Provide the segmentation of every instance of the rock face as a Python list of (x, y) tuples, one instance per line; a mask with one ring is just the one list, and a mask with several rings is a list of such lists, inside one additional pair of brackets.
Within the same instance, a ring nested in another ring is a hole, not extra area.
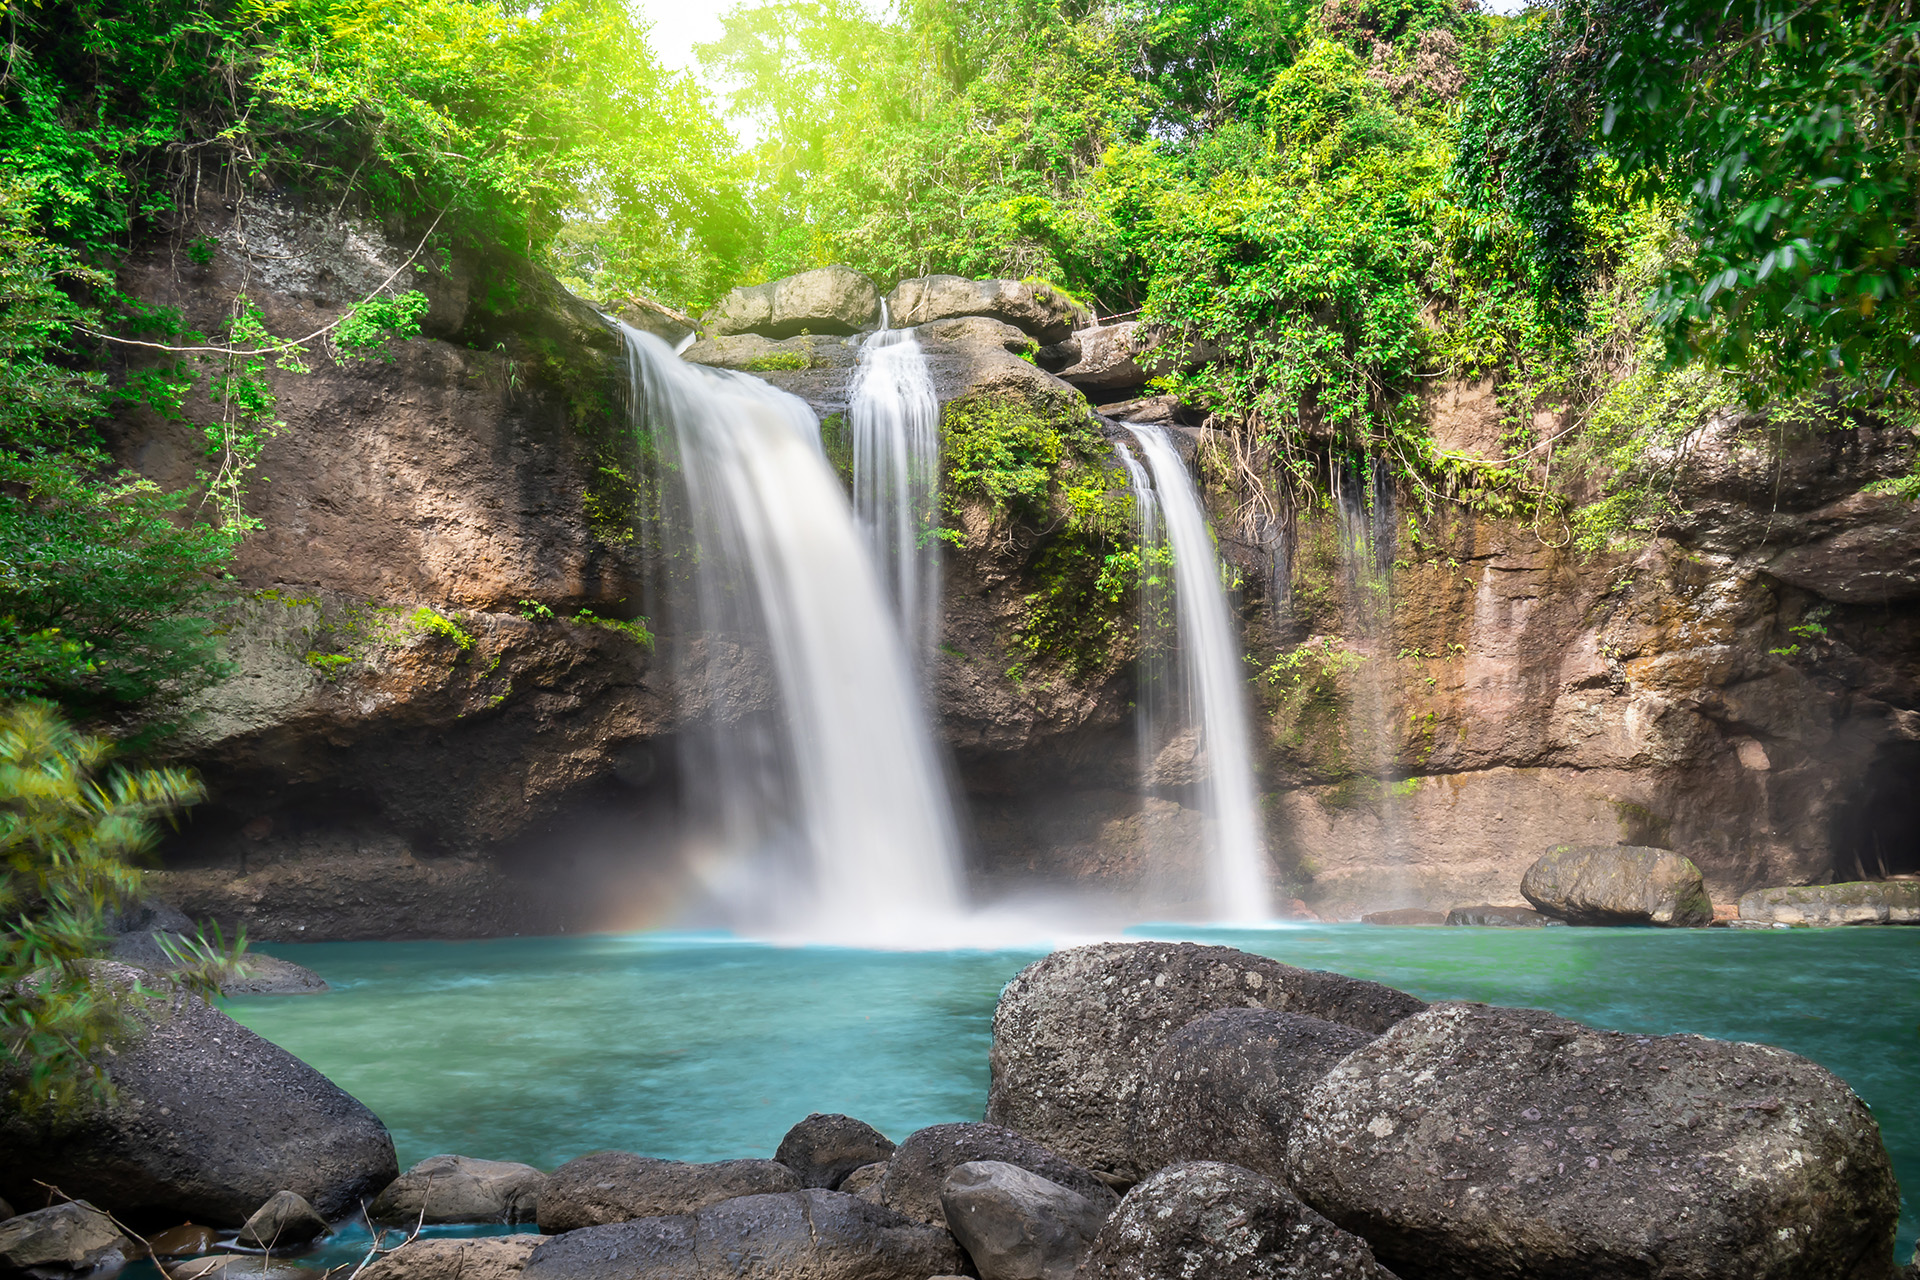
[(869, 1125), (845, 1115), (813, 1113), (789, 1130), (776, 1150), (775, 1159), (794, 1171), (804, 1187), (838, 1190), (846, 1177), (857, 1169), (887, 1161), (895, 1151), (895, 1144)]
[(1774, 1048), (1680, 1036), (1651, 1038), (1596, 1031), (1540, 1011), (1446, 1003), (1411, 1017), (1340, 1063), (1311, 1095), (1292, 1133), (1289, 1154), (1296, 1191), (1336, 1223), (1365, 1237), (1384, 1262), (1409, 1277), (1458, 1280), (1505, 1275), (1537, 1277), (1877, 1279), (1889, 1270), (1898, 1195), (1873, 1116), (1842, 1082), (1810, 1062)]
[(67, 1202), (0, 1221), (0, 1268), (21, 1273), (31, 1268), (80, 1272), (99, 1267), (113, 1268), (135, 1251), (135, 1246), (105, 1214), (84, 1201)]
[(754, 286), (734, 289), (701, 318), (701, 333), (711, 337), (748, 333), (779, 339), (804, 334), (850, 334), (878, 327), (880, 304), (878, 291), (867, 276), (843, 266), (830, 266)]
[(1070, 1280), (1113, 1205), (1109, 1202), (1100, 1203), (1016, 1165), (992, 1160), (959, 1165), (949, 1173), (940, 1192), (946, 1223), (977, 1268), (983, 1280)]
[(547, 1241), (548, 1237), (527, 1233), (469, 1239), (415, 1239), (373, 1263), (361, 1275), (361, 1280), (512, 1280), (520, 1274), (532, 1252)]
[(530, 1165), (454, 1155), (436, 1155), (416, 1164), (383, 1190), (368, 1209), (375, 1221), (436, 1224), (474, 1222), (524, 1223), (536, 1220), (541, 1195), (549, 1176)]
[(1004, 990), (994, 1017), (988, 1120), (1036, 1138), (1072, 1160), (1103, 1171), (1132, 1173), (1128, 1129), (1132, 1108), (1153, 1061), (1174, 1033), (1196, 1018), (1219, 1009), (1262, 1008), (1308, 1014), (1374, 1034), (1426, 1006), (1420, 1000), (1377, 984), (1296, 968), (1230, 948), (1164, 943), (1096, 944), (1056, 952), (1023, 970)]
[(1241, 1166), (1286, 1182), (1287, 1140), (1305, 1097), (1343, 1057), (1375, 1038), (1370, 1033), (1309, 1016), (1263, 1009), (1230, 1009), (1204, 1015), (1179, 1029), (1152, 1061), (1137, 1098), (1130, 1132), (1131, 1168), (1145, 1172), (1186, 1161), (1209, 1160)]
[(542, 1244), (532, 1254), (523, 1273), (530, 1280), (730, 1280), (743, 1275), (781, 1277), (785, 1280), (903, 1280), (959, 1271), (962, 1257), (949, 1234), (851, 1196), (815, 1188), (791, 1193), (744, 1196), (706, 1207), (694, 1213), (647, 1218), (573, 1231)]
[(1861, 882), (1760, 889), (1741, 897), (1738, 918), (1743, 921), (1785, 925), (1834, 926), (1862, 924), (1920, 924), (1920, 881), (1911, 880), (1888, 882)]
[(1393, 1280), (1393, 1275), (1377, 1263), (1366, 1242), (1338, 1228), (1268, 1177), (1225, 1163), (1197, 1162), (1166, 1167), (1132, 1189), (1102, 1229), (1078, 1274), (1084, 1280), (1167, 1280), (1171, 1277), (1205, 1277), (1209, 1280)]
[(263, 1249), (284, 1249), (289, 1246), (304, 1244), (326, 1233), (329, 1225), (304, 1198), (290, 1190), (277, 1193), (250, 1216), (242, 1226), (237, 1238), (240, 1245)]
[(887, 297), (889, 316), (894, 327), (920, 326), (935, 321), (960, 317), (981, 316), (1015, 325), (1044, 345), (1062, 342), (1077, 328), (1087, 324), (1091, 316), (1081, 305), (1048, 284), (1006, 280), (973, 280), (948, 274), (902, 280)]
[(1579, 925), (1649, 924), (1668, 927), (1705, 927), (1712, 922), (1712, 906), (1698, 869), (1690, 860), (1666, 850), (1632, 846), (1557, 846), (1543, 855), (1528, 870), (1521, 883), (1521, 893), (1543, 913)]
[[(91, 1104), (71, 1117), (50, 1118), (9, 1109), (0, 1119), (0, 1193), (26, 1201), (36, 1177), (108, 1206), (124, 1220), (186, 1219), (236, 1227), (278, 1191), (293, 1190), (326, 1217), (340, 1216), (393, 1180), (398, 1168), (387, 1130), (371, 1112), (312, 1068), (191, 995), (178, 995), (140, 1015), (147, 1031), (134, 1043), (119, 1045), (107, 1071), (119, 1094), (113, 1105)], [(107, 962), (98, 966), (99, 981), (131, 986), (140, 971)]]
[(957, 1123), (927, 1127), (910, 1135), (894, 1154), (878, 1187), (878, 1202), (917, 1221), (936, 1226), (946, 1226), (941, 1197), (949, 1173), (963, 1164), (990, 1161), (1014, 1165), (1071, 1190), (1104, 1209), (1118, 1200), (1113, 1191), (1094, 1174), (1067, 1161), (1048, 1148), (1023, 1135), (993, 1124)]
[(590, 1154), (565, 1163), (551, 1173), (539, 1196), (537, 1222), (544, 1234), (556, 1235), (586, 1227), (640, 1218), (689, 1213), (727, 1199), (800, 1189), (800, 1178), (785, 1165), (769, 1160), (744, 1159), (701, 1164), (684, 1163), (610, 1151)]

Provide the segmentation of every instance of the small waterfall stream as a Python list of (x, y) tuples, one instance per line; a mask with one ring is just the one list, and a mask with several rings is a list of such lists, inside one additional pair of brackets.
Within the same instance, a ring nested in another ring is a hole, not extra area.
[(818, 424), (803, 402), (754, 378), (683, 363), (657, 338), (622, 325), (629, 362), (632, 420), (658, 480), (645, 511), (666, 566), (653, 607), (665, 615), (689, 719), (703, 726), (683, 772), (717, 830), (712, 896), (728, 910), (734, 927), (823, 938), (916, 944), (927, 924), (955, 916), (962, 899), (954, 821), (909, 660), (843, 490), (822, 449)]
[(939, 410), (926, 358), (912, 330), (883, 329), (870, 335), (862, 347), (848, 413), (852, 432), (854, 509), (895, 607), (910, 655), (923, 666), (930, 658), (940, 624), (939, 544), (935, 536), (938, 512)]
[(1172, 549), (1178, 644), (1177, 657), (1186, 711), (1197, 734), (1202, 767), (1201, 802), (1209, 819), (1206, 856), (1206, 888), (1212, 917), (1223, 922), (1265, 922), (1273, 917), (1254, 781), (1243, 657), (1222, 587), (1220, 563), (1194, 481), (1163, 427), (1123, 423), (1139, 447), (1141, 461), (1124, 448), (1118, 450), (1133, 488), (1145, 567), (1150, 547), (1164, 540)]

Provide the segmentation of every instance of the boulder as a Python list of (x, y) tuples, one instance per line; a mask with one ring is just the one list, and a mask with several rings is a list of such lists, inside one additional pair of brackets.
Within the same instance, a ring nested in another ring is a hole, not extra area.
[(1075, 1191), (1015, 1165), (997, 1161), (978, 1161), (955, 1166), (942, 1186), (941, 1201), (948, 1227), (971, 1258), (983, 1280), (1069, 1280), (1114, 1205), (1111, 1199), (1098, 1203)]
[(155, 1257), (164, 1259), (193, 1257), (208, 1253), (216, 1247), (219, 1236), (211, 1228), (188, 1223), (167, 1229), (147, 1237), (147, 1244)]
[(838, 1190), (848, 1175), (861, 1168), (889, 1160), (896, 1146), (875, 1128), (845, 1115), (813, 1113), (791, 1128), (780, 1143), (774, 1159), (796, 1172), (802, 1186)]
[(1310, 1016), (1263, 1009), (1231, 1009), (1204, 1015), (1179, 1029), (1152, 1061), (1137, 1097), (1130, 1133), (1131, 1166), (1146, 1172), (1189, 1160), (1223, 1161), (1285, 1181), (1288, 1136), (1306, 1096), (1343, 1057), (1373, 1039), (1373, 1034)]
[[(117, 1044), (106, 1070), (118, 1093), (114, 1103), (87, 1102), (70, 1114), (10, 1109), (0, 1116), (0, 1193), (20, 1200), (32, 1196), (35, 1177), (112, 1208), (122, 1217), (237, 1225), (281, 1189), (296, 1192), (324, 1217), (339, 1217), (392, 1181), (398, 1172), (392, 1141), (377, 1116), (314, 1069), (190, 994), (179, 993), (144, 1006), (133, 1016), (141, 1030), (132, 1041)], [(97, 981), (125, 989), (142, 977), (135, 968), (103, 961), (96, 968)]]
[(0, 1223), (0, 1272), (21, 1272), (30, 1268), (79, 1272), (99, 1268), (118, 1268), (137, 1248), (107, 1215), (85, 1201), (71, 1201), (11, 1217)]
[(859, 1168), (846, 1175), (837, 1189), (851, 1194), (855, 1194), (878, 1201), (878, 1189), (887, 1169), (887, 1163), (877, 1162)]
[(1920, 925), (1920, 880), (1778, 887), (1755, 890), (1740, 898), (1737, 918), (1743, 922), (1770, 925), (1834, 926), (1868, 924)]
[(534, 1250), (550, 1238), (542, 1235), (524, 1233), (501, 1236), (463, 1239), (414, 1239), (374, 1262), (356, 1280), (512, 1280), (520, 1274)]
[(1565, 923), (1526, 907), (1504, 906), (1481, 904), (1454, 908), (1446, 914), (1444, 923), (1451, 926), (1502, 927), (1541, 927)]
[(870, 278), (849, 268), (835, 265), (793, 275), (769, 283), (731, 290), (700, 321), (702, 335), (712, 337), (752, 332), (768, 338), (788, 338), (804, 334), (852, 334), (879, 326), (880, 297)]
[(1622, 925), (1645, 924), (1667, 927), (1704, 927), (1712, 923), (1712, 905), (1698, 868), (1687, 858), (1667, 850), (1636, 846), (1560, 846), (1550, 849), (1530, 866), (1521, 882), (1521, 894), (1541, 912), (1577, 925)]
[(415, 1164), (379, 1194), (368, 1210), (374, 1220), (385, 1222), (440, 1224), (474, 1222), (524, 1223), (536, 1220), (539, 1200), (549, 1177), (529, 1164), (485, 1160), (456, 1155), (436, 1155)]
[(1366, 913), (1360, 917), (1360, 923), (1379, 926), (1422, 926), (1443, 925), (1449, 921), (1446, 913), (1420, 908), (1402, 908)]
[(1122, 422), (1168, 426), (1185, 425), (1197, 425), (1205, 416), (1204, 412), (1194, 410), (1183, 404), (1177, 396), (1166, 394), (1098, 405), (1097, 412), (1104, 417)]
[(695, 334), (698, 327), (697, 322), (682, 313), (649, 299), (636, 296), (614, 300), (609, 306), (609, 312), (630, 327), (653, 334), (672, 346)]
[(846, 337), (813, 335), (776, 340), (752, 334), (706, 337), (688, 347), (682, 357), (689, 362), (756, 374), (794, 372), (812, 370), (843, 370), (849, 373), (858, 365), (859, 347)]
[(324, 1280), (328, 1274), (325, 1270), (288, 1261), (276, 1255), (222, 1253), (166, 1263), (162, 1269), (168, 1280)]
[(890, 321), (896, 327), (920, 326), (936, 320), (973, 316), (987, 317), (1016, 326), (1043, 344), (1058, 344), (1092, 319), (1086, 308), (1056, 288), (1043, 282), (995, 279), (977, 281), (954, 275), (938, 275), (902, 280), (886, 298)]
[(1110, 1173), (1131, 1174), (1128, 1130), (1136, 1097), (1153, 1060), (1175, 1031), (1201, 1015), (1225, 1008), (1254, 1007), (1304, 1013), (1375, 1034), (1426, 1005), (1414, 997), (1374, 983), (1293, 967), (1230, 948), (1180, 943), (1144, 942), (1098, 944), (1059, 951), (1026, 968), (1008, 984), (996, 1008), (990, 1057), (991, 1083), (986, 1118), (1046, 1144), (1067, 1160)]
[(1105, 1209), (1119, 1199), (1106, 1183), (1089, 1170), (1075, 1166), (1041, 1144), (1011, 1130), (993, 1124), (955, 1123), (927, 1127), (909, 1136), (895, 1153), (880, 1184), (879, 1202), (918, 1221), (941, 1227), (946, 1223), (940, 1197), (948, 1175), (960, 1165), (980, 1161), (996, 1161), (1015, 1165), (1073, 1190)]
[(242, 1246), (271, 1250), (280, 1250), (312, 1241), (327, 1232), (328, 1224), (304, 1198), (293, 1192), (283, 1190), (273, 1196), (247, 1219), (238, 1234), (237, 1241)]
[(1333, 1221), (1365, 1237), (1387, 1265), (1426, 1280), (1477, 1280), (1486, 1276), (1597, 1277), (1877, 1280), (1890, 1272), (1899, 1195), (1874, 1117), (1842, 1081), (1805, 1059), (1775, 1048), (1685, 1036), (1646, 1037), (1594, 1030), (1544, 1012), (1459, 1003), (1432, 1006), (1345, 1058), (1310, 1095), (1290, 1137), (1289, 1165), (1298, 1194)]
[(962, 1270), (963, 1257), (949, 1234), (844, 1193), (810, 1189), (785, 1193), (745, 1196), (710, 1205), (692, 1213), (647, 1218), (575, 1230), (536, 1247), (522, 1274), (529, 1280), (729, 1280), (744, 1276), (778, 1277), (782, 1280), (909, 1280)]
[(1129, 320), (1114, 324), (1080, 329), (1069, 341), (1077, 347), (1076, 360), (1056, 371), (1060, 377), (1092, 397), (1107, 393), (1141, 387), (1155, 373), (1137, 360), (1148, 333), (1138, 322)]
[[(308, 994), (329, 991), (329, 985), (311, 970), (276, 957), (249, 951), (243, 955), (238, 974), (221, 985), (221, 993), (226, 996), (274, 994)], [(163, 948), (163, 944), (172, 945), (177, 951), (187, 940), (187, 935), (169, 930), (144, 930), (122, 933), (115, 937), (109, 949), (109, 955), (113, 960), (156, 973), (166, 973), (177, 967), (177, 963)]]
[(1078, 1273), (1082, 1280), (1169, 1280), (1177, 1276), (1209, 1280), (1393, 1280), (1393, 1275), (1376, 1261), (1366, 1242), (1332, 1224), (1271, 1178), (1224, 1162), (1194, 1162), (1165, 1167), (1132, 1189), (1100, 1231)]
[(730, 1198), (801, 1189), (799, 1177), (787, 1166), (771, 1160), (745, 1159), (699, 1164), (658, 1159), (609, 1150), (580, 1157), (555, 1169), (538, 1195), (537, 1222), (543, 1233), (553, 1235), (608, 1223), (686, 1213)]

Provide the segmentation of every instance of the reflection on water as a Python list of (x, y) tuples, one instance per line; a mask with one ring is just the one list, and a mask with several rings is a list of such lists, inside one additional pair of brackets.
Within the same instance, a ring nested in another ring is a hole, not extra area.
[[(723, 938), (657, 934), (463, 943), (333, 943), (261, 947), (319, 971), (337, 989), (327, 995), (234, 1000), (232, 1015), (316, 1066), (375, 1110), (393, 1131), (402, 1166), (440, 1151), (551, 1166), (588, 1151), (610, 1147), (690, 1161), (771, 1154), (786, 1128), (812, 1111), (848, 1112), (896, 1138), (930, 1123), (979, 1119), (985, 1102), (991, 1013), (1001, 987), (1040, 950), (891, 953), (817, 947), (781, 948)], [(1684, 1031), (1783, 1046), (1837, 1071), (1874, 1107), (1904, 1188), (1920, 1187), (1920, 930), (1744, 931), (1385, 929), (1347, 925), (1266, 930), (1142, 929), (1136, 935), (1190, 937), (1391, 984), (1430, 999), (1468, 999), (1542, 1007), (1605, 1028), (1656, 1034)], [(1903, 1207), (1901, 1258), (1912, 1247), (1916, 1222), (1910, 1193)]]

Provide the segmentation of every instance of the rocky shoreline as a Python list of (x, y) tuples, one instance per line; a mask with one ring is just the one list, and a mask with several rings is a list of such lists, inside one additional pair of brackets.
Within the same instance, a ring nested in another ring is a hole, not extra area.
[[(1757, 1044), (1597, 1031), (1539, 1010), (1424, 1001), (1382, 985), (1299, 968), (1225, 947), (1143, 942), (1073, 947), (1033, 963), (1006, 986), (995, 1014), (984, 1121), (931, 1126), (894, 1142), (850, 1116), (809, 1115), (766, 1157), (691, 1164), (622, 1152), (593, 1152), (546, 1172), (521, 1164), (443, 1154), (401, 1172), (380, 1120), (317, 1072), (191, 996), (176, 997), (108, 1061), (119, 1100), (58, 1117), (9, 1113), (0, 1124), (0, 1195), (22, 1210), (0, 1222), (0, 1267), (50, 1280), (106, 1276), (150, 1253), (173, 1280), (215, 1280), (214, 1271), (310, 1280), (321, 1273), (299, 1257), (329, 1230), (356, 1219), (384, 1231), (360, 1261), (337, 1272), (373, 1280), (635, 1280), (782, 1275), (822, 1280), (1049, 1280), (1181, 1277), (1710, 1277), (1893, 1280), (1898, 1193), (1874, 1115), (1840, 1079), (1805, 1058)], [(538, 1232), (459, 1239), (421, 1237), (423, 1226), (532, 1223)], [(102, 981), (131, 982), (138, 971), (103, 963)]]

